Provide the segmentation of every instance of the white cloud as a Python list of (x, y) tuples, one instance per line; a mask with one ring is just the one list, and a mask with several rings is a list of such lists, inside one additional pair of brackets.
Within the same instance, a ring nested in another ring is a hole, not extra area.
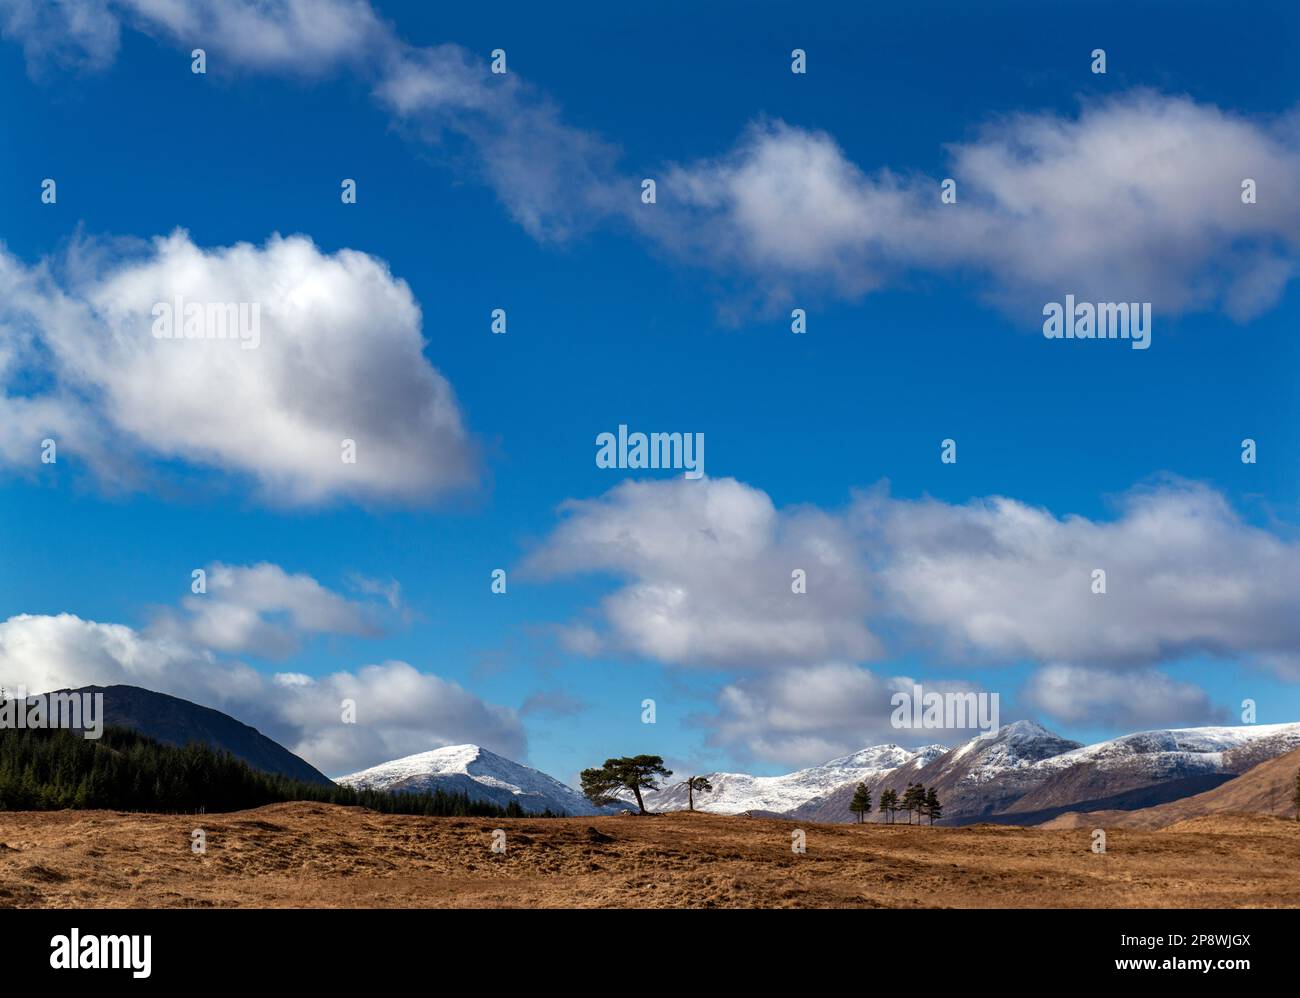
[(34, 0), (0, 0), (0, 34), (21, 42), (31, 68), (39, 70), (43, 61), (52, 60), (64, 65), (101, 71), (116, 59), (123, 25), (164, 39), (187, 51), (202, 47), (224, 61), (244, 68), (315, 75), (333, 70), (340, 63), (359, 60), (392, 37), (366, 0), (56, 0), (40, 4)]
[[(1300, 649), (1300, 620), (1292, 610), (1300, 597), (1300, 546), (1244, 522), (1221, 494), (1200, 485), (1173, 482), (1128, 493), (1111, 521), (1057, 515), (1001, 496), (956, 506), (932, 500), (899, 501), (879, 493), (862, 497), (854, 508), (858, 529), (878, 539), (884, 557), (878, 581), (886, 604), (918, 633), (933, 635), (946, 653), (996, 659), (1027, 658), (1040, 661), (1140, 666), (1198, 653), (1225, 656), (1259, 656)], [(1106, 595), (1092, 592), (1092, 572), (1106, 571)]]
[(151, 34), (157, 35), (187, 50), (198, 47), (245, 69), (316, 75), (328, 72), (340, 64), (358, 62), (392, 41), (391, 31), (366, 0), (119, 0), (111, 6), (121, 10), (129, 24)]
[[(528, 559), (525, 570), (543, 577), (586, 572), (609, 572), (627, 581), (602, 603), (607, 645), (665, 662), (716, 665), (784, 664), (844, 657), (865, 658), (877, 653), (877, 642), (863, 623), (868, 603), (864, 579), (856, 575), (851, 541), (838, 520), (813, 510), (795, 510), (779, 516), (767, 494), (730, 479), (675, 480), (652, 482), (626, 481), (598, 499), (564, 504), (565, 521)], [(578, 627), (570, 646), (593, 652), (603, 645), (596, 632)], [(810, 595), (793, 594), (791, 575), (796, 568), (808, 573)]]
[[(222, 710), (262, 731), (329, 775), (353, 772), (390, 759), (449, 744), (476, 742), (508, 757), (522, 758), (527, 747), (522, 727), (514, 710), (486, 703), (452, 681), (419, 671), (405, 662), (390, 661), (316, 679), (293, 673), (270, 678), (238, 662), (225, 660), (184, 640), (136, 631), (126, 625), (97, 623), (68, 614), (54, 616), (18, 615), (0, 623), (0, 681), (9, 690), (22, 686), (32, 693), (86, 685), (130, 684), (169, 694)], [(341, 702), (347, 697), (357, 703), (356, 724), (341, 723)]]
[[(613, 648), (674, 664), (744, 668), (859, 660), (879, 653), (878, 634), (889, 633), (895, 650), (922, 645), (957, 661), (985, 664), (1018, 660), (1139, 668), (1195, 654), (1255, 658), (1300, 652), (1300, 546), (1244, 522), (1221, 494), (1201, 485), (1173, 481), (1129, 492), (1109, 521), (1065, 516), (999, 496), (956, 505), (934, 500), (900, 501), (879, 490), (862, 493), (841, 513), (796, 507), (778, 511), (764, 492), (728, 479), (627, 481), (597, 499), (564, 504), (565, 518), (525, 564), (544, 575), (609, 573), (618, 580), (592, 622), (572, 629), (588, 653)], [(789, 583), (793, 567), (807, 570), (807, 595), (792, 595)], [(1095, 569), (1106, 571), (1107, 594), (1092, 593)]]
[(537, 240), (563, 241), (589, 229), (636, 198), (637, 186), (616, 172), (617, 149), (591, 132), (566, 124), (557, 106), (514, 73), (492, 74), (485, 56), (452, 44), (420, 49), (396, 43), (385, 52), (375, 87), (376, 100), (404, 127), (431, 145), (440, 145), (448, 133), (462, 141), (473, 151), (474, 169), (494, 191), (516, 222)]
[(57, 0), (53, 3), (36, 0), (0, 0), (0, 36), (18, 40), (22, 45), (30, 72), (40, 74), (51, 64), (99, 70), (111, 64), (116, 57), (120, 42), (120, 21), (110, 10), (107, 0)]
[[(657, 239), (692, 259), (746, 275), (781, 300), (796, 287), (820, 286), (859, 296), (904, 272), (978, 272), (991, 280), (991, 293), (1037, 320), (1036, 306), (1071, 293), (1088, 301), (1152, 301), (1158, 313), (1218, 308), (1241, 320), (1273, 305), (1295, 272), (1300, 248), (1300, 200), (1289, 181), (1300, 169), (1300, 118), (1294, 113), (1276, 121), (1246, 118), (1189, 99), (1142, 90), (1086, 104), (1076, 118), (1046, 113), (1011, 116), (988, 124), (973, 141), (951, 145), (947, 175), (957, 181), (958, 203), (940, 204), (940, 178), (863, 171), (828, 134), (770, 121), (754, 125), (728, 155), (674, 167), (660, 188), (661, 211), (636, 216)], [(1258, 204), (1241, 203), (1241, 183), (1248, 177), (1258, 182)]]
[[(492, 75), (487, 54), (452, 44), (411, 46), (364, 0), (100, 0), (39, 8), (28, 0), (0, 0), (0, 31), (24, 45), (30, 63), (80, 56), (93, 69), (112, 62), (124, 24), (188, 51), (195, 45), (210, 49), (209, 72), (243, 71), (313, 76), (347, 69), (370, 86), (379, 105), (422, 140), (439, 148), (450, 135), (452, 156), (463, 150), (518, 223), (539, 240), (565, 240), (611, 217), (632, 223), (677, 254), (723, 271), (770, 304), (820, 290), (855, 297), (914, 272), (983, 274), (989, 295), (1038, 324), (1042, 304), (1072, 294), (1085, 301), (1152, 301), (1157, 314), (1216, 309), (1242, 321), (1275, 304), (1296, 271), (1300, 250), (1300, 199), (1289, 180), (1300, 170), (1300, 115), (1250, 118), (1186, 97), (1141, 90), (1085, 103), (1076, 117), (1048, 112), (1012, 115), (988, 122), (971, 140), (951, 143), (945, 175), (958, 181), (958, 203), (939, 203), (939, 178), (856, 165), (829, 134), (776, 121), (754, 123), (729, 152), (659, 170), (658, 202), (652, 211), (639, 203), (639, 177), (619, 172), (616, 150), (597, 134), (565, 123), (556, 105), (512, 72)], [(1241, 204), (1241, 182), (1248, 177), (1258, 182), (1258, 204)]]
[[(473, 742), (514, 760), (526, 757), (526, 737), (515, 710), (488, 703), (455, 682), (418, 670), (402, 660), (364, 666), (354, 672), (338, 672), (299, 687), (272, 708), (274, 717), (291, 735), (294, 751), (331, 775), (355, 772), (381, 762), (446, 745)], [(345, 697), (357, 703), (357, 723), (340, 724), (340, 704)]]
[(298, 650), (303, 634), (374, 636), (383, 633), (386, 615), (376, 603), (350, 600), (330, 590), (307, 574), (289, 574), (275, 564), (263, 563), (251, 566), (230, 566), (218, 563), (206, 567), (206, 593), (187, 595), (182, 601), (184, 613), (164, 612), (151, 624), (150, 633), (183, 638), (203, 647), (226, 653), (249, 653), (271, 658), (284, 657)]
[(703, 719), (710, 729), (709, 744), (735, 749), (757, 760), (795, 766), (814, 765), (852, 753), (871, 745), (891, 743), (914, 747), (931, 744), (955, 745), (979, 732), (975, 729), (910, 729), (893, 727), (891, 697), (899, 691), (911, 695), (918, 682), (926, 693), (982, 692), (972, 684), (949, 681), (916, 681), (906, 676), (881, 677), (869, 670), (847, 663), (828, 663), (822, 665), (773, 671), (736, 680), (719, 691), (716, 714)]
[[(0, 32), (24, 45), (30, 66), (51, 59), (101, 70), (114, 60), (122, 26), (136, 29), (188, 53), (197, 46), (208, 53), (207, 73), (220, 77), (233, 71), (312, 77), (348, 70), (370, 87), (379, 105), (426, 144), (439, 147), (448, 134), (470, 152), (469, 160), (519, 224), (538, 240), (564, 240), (616, 210), (617, 197), (636, 198), (636, 185), (613, 176), (614, 149), (588, 131), (565, 124), (554, 104), (521, 80), (518, 73), (491, 74), (488, 54), (449, 43), (420, 48), (406, 43), (366, 0), (103, 0), (97, 3), (70, 3), (38, 10), (27, 0), (0, 0)], [(178, 72), (188, 72), (188, 62), (178, 64)]]
[(695, 261), (761, 279), (772, 298), (787, 298), (800, 283), (828, 285), (853, 296), (872, 290), (885, 282), (893, 260), (908, 251), (908, 232), (921, 197), (886, 173), (871, 179), (846, 158), (831, 136), (775, 122), (752, 124), (733, 149), (719, 159), (672, 167), (660, 186), (657, 210), (636, 215), (643, 228), (673, 249)]
[[(77, 246), (57, 265), (70, 276), (59, 282), (52, 266), (26, 267), (0, 251), (0, 283), (7, 305), (0, 313), (0, 332), (11, 356), (0, 372), (12, 385), (23, 363), (39, 368), (54, 384), (32, 396), (11, 391), (0, 404), (15, 415), (20, 432), (9, 436), (0, 458), (34, 465), (42, 435), (60, 435), (60, 447), (79, 452), (105, 477), (126, 477), (123, 465), (133, 454), (175, 460), (253, 477), (267, 499), (288, 504), (312, 504), (339, 496), (413, 502), (472, 485), (477, 471), (475, 452), (450, 384), (424, 359), (420, 309), (404, 281), (394, 278), (382, 261), (357, 251), (323, 254), (308, 238), (272, 236), (265, 245), (202, 249), (180, 230), (122, 258), (104, 245)], [(154, 305), (178, 297), (189, 303), (248, 303), (260, 306), (260, 344), (253, 350), (231, 339), (160, 339), (152, 335)], [(343, 461), (342, 441), (355, 440), (356, 463)]]
[(1194, 684), (1176, 680), (1154, 669), (1116, 671), (1055, 663), (1036, 671), (1022, 692), (1023, 702), (1064, 723), (1104, 723), (1113, 727), (1134, 730), (1172, 725), (1192, 725), (1200, 723), (1228, 723), (1226, 712), (1213, 704), (1206, 692)]

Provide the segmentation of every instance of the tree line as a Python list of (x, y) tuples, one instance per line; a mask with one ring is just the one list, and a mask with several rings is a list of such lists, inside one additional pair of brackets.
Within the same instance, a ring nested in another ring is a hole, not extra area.
[[(926, 788), (920, 783), (909, 783), (902, 795), (892, 788), (887, 788), (881, 792), (879, 800), (879, 811), (885, 815), (887, 823), (894, 823), (897, 812), (901, 810), (908, 812), (908, 823), (913, 824), (912, 817), (916, 815), (917, 824), (928, 817), (930, 824), (942, 816), (942, 803), (934, 787)], [(865, 822), (865, 815), (870, 813), (872, 804), (871, 792), (865, 783), (859, 782), (848, 809), (856, 815), (859, 823)]]
[(514, 800), (504, 806), (469, 799), (468, 794), (441, 791), (413, 793), (364, 790), (301, 781), (256, 769), (232, 754), (198, 742), (174, 747), (129, 729), (106, 727), (100, 739), (88, 739), (64, 729), (0, 729), (0, 810), (105, 809), (172, 813), (229, 812), (289, 801), (308, 801), (368, 808), (382, 813), (470, 817), (554, 817), (550, 810), (529, 816)]

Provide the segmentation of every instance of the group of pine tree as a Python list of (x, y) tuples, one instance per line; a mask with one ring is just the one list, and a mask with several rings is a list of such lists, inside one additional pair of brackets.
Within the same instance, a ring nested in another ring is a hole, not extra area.
[[(897, 812), (901, 810), (908, 812), (908, 823), (912, 824), (912, 816), (916, 815), (917, 823), (921, 823), (922, 819), (928, 818), (931, 825), (942, 816), (942, 804), (934, 786), (927, 789), (921, 783), (910, 783), (901, 795), (894, 789), (888, 788), (881, 792), (879, 800), (879, 811), (885, 815), (887, 823), (894, 823)], [(859, 823), (866, 821), (865, 816), (870, 813), (872, 805), (872, 795), (865, 783), (859, 783), (848, 809), (856, 815)]]

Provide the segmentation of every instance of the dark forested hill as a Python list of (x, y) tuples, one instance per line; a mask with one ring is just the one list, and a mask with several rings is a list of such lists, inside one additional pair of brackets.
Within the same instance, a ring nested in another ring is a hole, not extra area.
[(109, 727), (95, 740), (65, 729), (0, 730), (0, 810), (38, 810), (81, 808), (169, 812), (224, 812), (295, 800), (362, 806), (389, 813), (466, 816), (521, 816), (525, 813), (516, 805), (501, 807), (454, 793), (393, 794), (297, 780), (255, 769), (230, 753), (194, 741), (183, 747), (168, 745), (130, 729)]

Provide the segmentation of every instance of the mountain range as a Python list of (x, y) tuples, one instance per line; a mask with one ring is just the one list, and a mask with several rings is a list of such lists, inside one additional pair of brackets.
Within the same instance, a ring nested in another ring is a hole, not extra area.
[(1226, 813), (1241, 814), (1270, 814), (1286, 818), (1296, 818), (1297, 810), (1294, 795), (1296, 774), (1300, 767), (1300, 748), (1284, 755), (1261, 762), (1244, 773), (1208, 791), (1150, 807), (1130, 811), (1112, 810), (1064, 813), (1043, 824), (1045, 828), (1116, 827), (1147, 829), (1163, 828), (1185, 820)]
[[(1033, 721), (1021, 720), (950, 749), (938, 744), (911, 750), (894, 744), (879, 745), (781, 776), (758, 776), (734, 772), (707, 773), (713, 792), (695, 794), (695, 809), (715, 813), (778, 816), (800, 821), (838, 823), (856, 820), (848, 806), (859, 782), (866, 782), (876, 803), (887, 787), (902, 792), (910, 782), (935, 788), (944, 804), (943, 823), (959, 825), (977, 822), (1030, 825), (1096, 821), (1101, 814), (1112, 825), (1130, 821), (1149, 828), (1199, 806), (1218, 811), (1235, 803), (1249, 808), (1276, 798), (1288, 754), (1300, 751), (1300, 723), (1161, 729), (1131, 734), (1086, 746), (1059, 736)], [(578, 815), (608, 814), (635, 808), (630, 800), (598, 808), (562, 781), (474, 744), (439, 747), (338, 778), (336, 782), (359, 790), (464, 792), (472, 799), (502, 805), (514, 802), (527, 812)], [(171, 745), (197, 741), (228, 751), (261, 770), (313, 783), (330, 784), (324, 774), (265, 735), (221, 711), (134, 686), (84, 687), (70, 692), (104, 694), (104, 725), (129, 728)], [(648, 811), (681, 811), (689, 804), (684, 780), (644, 794)], [(1257, 786), (1245, 778), (1257, 769), (1268, 777)]]
[[(892, 743), (864, 749), (858, 752), (782, 776), (758, 777), (742, 773), (712, 773), (707, 776), (713, 788), (709, 793), (694, 793), (695, 809), (715, 813), (744, 813), (783, 814), (846, 785), (856, 786), (857, 781), (875, 781), (909, 764), (924, 765), (946, 752), (946, 746), (933, 745), (914, 750), (904, 749)], [(644, 795), (647, 810), (658, 811), (685, 810), (689, 804), (687, 787), (684, 781)]]
[[(1064, 739), (1029, 720), (1004, 726), (992, 737), (977, 737), (928, 761), (914, 758), (869, 786), (876, 801), (886, 787), (901, 791), (914, 781), (935, 788), (944, 805), (944, 824), (966, 824), (983, 821), (1022, 825), (1040, 824), (1068, 811), (1133, 810), (1176, 800), (1214, 788), (1266, 760), (1300, 747), (1300, 723), (1156, 730), (1128, 735), (1087, 746)], [(857, 782), (848, 782), (783, 813), (787, 817), (801, 821), (843, 822), (855, 820), (848, 807)]]
[(464, 744), (444, 747), (394, 760), (350, 775), (339, 777), (335, 782), (352, 788), (397, 792), (465, 792), (474, 800), (486, 800), (503, 806), (513, 801), (529, 813), (550, 812), (572, 816), (616, 813), (628, 808), (617, 805), (596, 808), (575, 790), (540, 771), (512, 761), (477, 745)]

